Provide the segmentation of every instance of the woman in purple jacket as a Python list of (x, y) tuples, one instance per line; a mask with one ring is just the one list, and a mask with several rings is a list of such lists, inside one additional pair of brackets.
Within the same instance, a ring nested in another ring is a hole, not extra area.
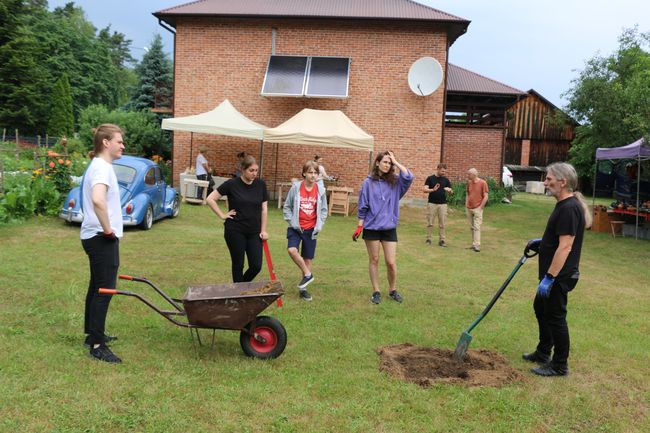
[(362, 232), (369, 258), (369, 272), (373, 291), (371, 302), (378, 305), (381, 301), (378, 277), (378, 269), (380, 245), (383, 249), (386, 264), (390, 298), (401, 303), (403, 299), (396, 289), (397, 268), (396, 263), (397, 234), (396, 229), (399, 218), (399, 202), (408, 190), (413, 180), (413, 174), (395, 159), (393, 152), (387, 151), (378, 154), (375, 159), (372, 173), (364, 180), (359, 194), (358, 209), (358, 226), (353, 236), (355, 242)]

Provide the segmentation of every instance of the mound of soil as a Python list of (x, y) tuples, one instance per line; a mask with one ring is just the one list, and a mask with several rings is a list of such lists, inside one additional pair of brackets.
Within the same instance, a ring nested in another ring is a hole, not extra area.
[(453, 358), (454, 351), (447, 349), (419, 347), (408, 343), (383, 347), (376, 350), (380, 357), (380, 371), (390, 374), (402, 380), (414, 383), (423, 387), (428, 387), (436, 383), (460, 384), (475, 387), (489, 386), (496, 387), (523, 380), (523, 375), (509, 366), (506, 360), (498, 353), (483, 349), (475, 350), (469, 349), (462, 363), (457, 361)]

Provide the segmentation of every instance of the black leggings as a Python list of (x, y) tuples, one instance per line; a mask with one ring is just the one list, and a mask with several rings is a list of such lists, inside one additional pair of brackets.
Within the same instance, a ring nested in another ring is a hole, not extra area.
[[(262, 241), (259, 236), (259, 233), (247, 234), (236, 231), (226, 229), (224, 232), (224, 237), (230, 253), (232, 265), (232, 274), (233, 282), (249, 282), (253, 280), (261, 270), (262, 264)], [(248, 260), (248, 269), (243, 273), (245, 254)]]
[(97, 293), (99, 288), (115, 288), (119, 264), (119, 239), (108, 239), (100, 235), (89, 239), (82, 240), (82, 245), (89, 259), (90, 269), (90, 279), (85, 302), (84, 332), (90, 336), (90, 345), (104, 343), (105, 333), (105, 323), (108, 309), (112, 296)]

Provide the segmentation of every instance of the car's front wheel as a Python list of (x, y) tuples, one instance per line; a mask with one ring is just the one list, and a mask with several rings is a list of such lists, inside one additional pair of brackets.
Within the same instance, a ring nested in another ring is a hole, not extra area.
[(147, 209), (142, 222), (140, 223), (139, 227), (144, 230), (148, 230), (152, 227), (153, 221), (153, 209), (150, 203), (147, 207)]
[(174, 200), (172, 206), (172, 211), (171, 218), (175, 218), (179, 215), (180, 211), (180, 201), (178, 195), (174, 198)]

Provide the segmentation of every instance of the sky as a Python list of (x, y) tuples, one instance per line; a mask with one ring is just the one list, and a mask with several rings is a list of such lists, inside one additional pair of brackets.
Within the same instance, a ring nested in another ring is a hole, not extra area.
[[(618, 48), (618, 39), (624, 29), (638, 25), (640, 32), (650, 32), (650, 1), (646, 0), (550, 0), (540, 1), (512, 0), (418, 0), (418, 2), (471, 21), (468, 30), (450, 47), (449, 62), (524, 91), (534, 89), (559, 108), (565, 107), (567, 101), (563, 94), (569, 90), (588, 60), (598, 55), (607, 57)], [(112, 30), (125, 34), (132, 42), (134, 57), (140, 58), (156, 33), (162, 36), (165, 49), (171, 56), (173, 49), (173, 35), (159, 25), (152, 12), (188, 2), (184, 0), (80, 0), (73, 2), (84, 9), (87, 19), (100, 29), (110, 24)], [(49, 0), (50, 9), (67, 4), (68, 0)]]

